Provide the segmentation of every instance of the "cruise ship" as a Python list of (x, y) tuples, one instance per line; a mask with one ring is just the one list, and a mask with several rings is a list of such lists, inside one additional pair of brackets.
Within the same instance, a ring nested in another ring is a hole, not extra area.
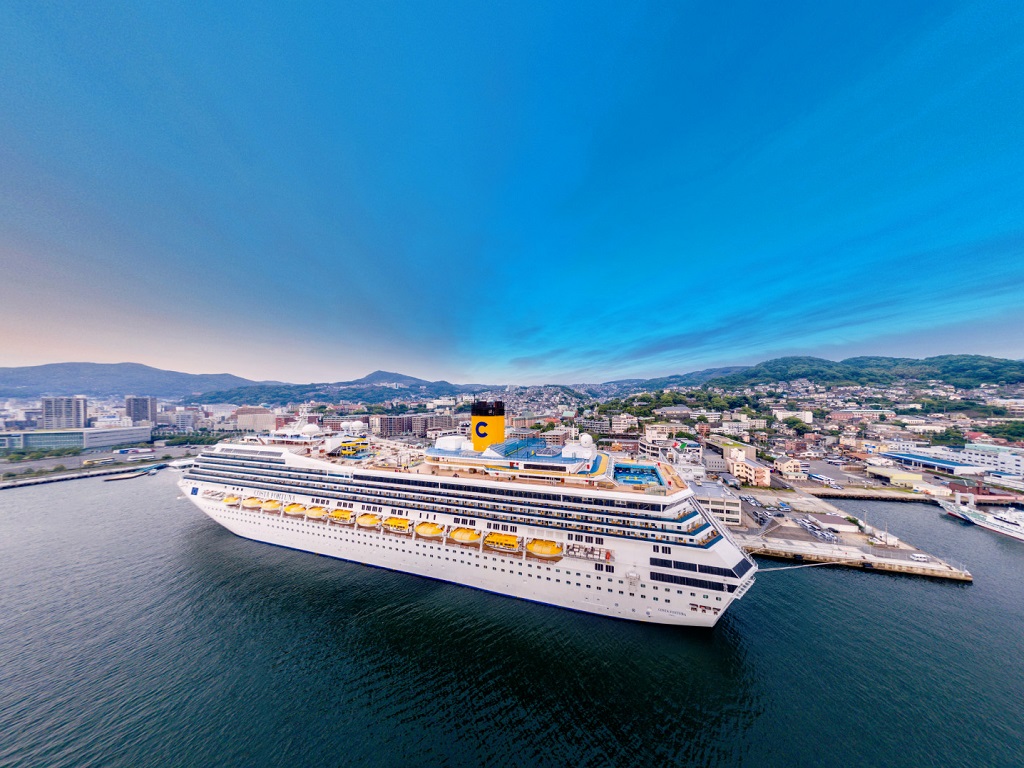
[(247, 539), (445, 581), (503, 595), (599, 615), (651, 623), (711, 627), (753, 584), (757, 565), (733, 540), (724, 525), (700, 508), (686, 482), (666, 463), (621, 461), (598, 449), (589, 434), (560, 446), (538, 438), (506, 439), (504, 404), (499, 401), (473, 404), (469, 436), (447, 435), (420, 453), (372, 451), (367, 436), (321, 434), (317, 425), (233, 443), (221, 443), (201, 453), (178, 481), (184, 495), (217, 523)]
[(958, 491), (953, 501), (942, 500), (938, 502), (946, 514), (968, 524), (975, 525), (1024, 542), (1024, 513), (1014, 508), (998, 511), (988, 511), (977, 508), (974, 494), (962, 494)]

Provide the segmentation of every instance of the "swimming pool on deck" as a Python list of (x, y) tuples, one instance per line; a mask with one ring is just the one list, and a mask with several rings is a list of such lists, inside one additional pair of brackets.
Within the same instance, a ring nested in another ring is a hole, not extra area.
[(617, 464), (614, 469), (613, 475), (616, 482), (631, 485), (656, 485), (665, 486), (666, 484), (657, 467), (644, 465), (621, 465)]

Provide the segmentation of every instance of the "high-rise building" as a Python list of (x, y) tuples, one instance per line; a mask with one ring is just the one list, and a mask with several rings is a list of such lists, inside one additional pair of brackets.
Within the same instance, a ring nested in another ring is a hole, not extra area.
[(133, 424), (138, 425), (147, 422), (152, 425), (155, 425), (157, 421), (157, 401), (155, 397), (145, 396), (126, 396), (125, 403), (126, 416), (132, 420)]
[(88, 417), (87, 399), (84, 395), (68, 396), (42, 397), (42, 414), (39, 424), (40, 429), (48, 430), (57, 429), (81, 429), (87, 427)]

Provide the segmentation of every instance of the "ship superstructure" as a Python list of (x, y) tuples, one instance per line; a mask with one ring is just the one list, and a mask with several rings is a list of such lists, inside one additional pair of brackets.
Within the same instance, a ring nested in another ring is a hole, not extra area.
[(563, 446), (546, 444), (542, 439), (505, 439), (503, 404), (499, 402), (473, 405), (470, 439), (448, 435), (419, 455), (403, 448), (367, 457), (360, 436), (322, 437), (311, 424), (297, 433), (271, 436), (244, 443), (222, 443), (200, 454), (179, 483), (187, 497), (218, 523), (245, 538), (456, 583), (501, 594), (602, 615), (655, 623), (710, 626), (752, 585), (757, 566), (736, 544), (722, 524), (700, 508), (687, 485), (668, 464), (617, 461), (597, 448), (588, 434)]

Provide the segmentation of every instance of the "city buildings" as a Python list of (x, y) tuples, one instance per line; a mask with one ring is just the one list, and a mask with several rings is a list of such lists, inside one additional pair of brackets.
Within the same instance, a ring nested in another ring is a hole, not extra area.
[(39, 423), (40, 429), (48, 430), (63, 429), (80, 429), (88, 426), (88, 408), (87, 399), (84, 395), (68, 396), (42, 397), (42, 414)]
[(157, 422), (157, 398), (148, 396), (136, 396), (130, 395), (125, 398), (125, 413), (126, 417), (132, 420), (133, 425), (155, 425)]
[(237, 427), (240, 431), (257, 432), (267, 432), (273, 430), (276, 424), (275, 414), (267, 408), (248, 406), (242, 406), (235, 411)]
[(719, 483), (706, 482), (692, 484), (696, 501), (706, 510), (727, 525), (741, 525), (741, 501), (739, 497), (727, 488)]

